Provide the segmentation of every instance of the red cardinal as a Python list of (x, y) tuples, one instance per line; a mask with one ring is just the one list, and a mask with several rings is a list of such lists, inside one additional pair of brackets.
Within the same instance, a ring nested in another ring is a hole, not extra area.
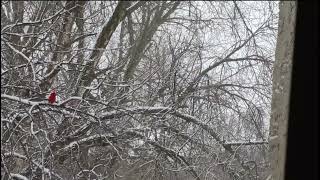
[(49, 103), (53, 104), (56, 100), (56, 91), (53, 89), (51, 92), (51, 93), (48, 98)]

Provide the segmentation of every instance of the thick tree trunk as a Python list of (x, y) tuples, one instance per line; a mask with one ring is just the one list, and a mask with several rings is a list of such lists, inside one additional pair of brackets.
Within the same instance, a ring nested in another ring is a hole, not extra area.
[(280, 180), (284, 179), (284, 174), (285, 160), (286, 150), (287, 130), (288, 118), (289, 106), (290, 90), (291, 74), (293, 53), (294, 41), (294, 35), (296, 16), (296, 2), (292, 1), (286, 1), (284, 2), (280, 2), (279, 27), (278, 37), (276, 49), (276, 57), (274, 66), (273, 79), (273, 92), (271, 110), (270, 134), (269, 138), (270, 146), (271, 176), (267, 179)]

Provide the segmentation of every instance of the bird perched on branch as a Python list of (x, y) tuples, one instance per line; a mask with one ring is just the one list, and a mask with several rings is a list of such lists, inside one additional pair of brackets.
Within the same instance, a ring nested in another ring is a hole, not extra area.
[(48, 102), (52, 104), (55, 102), (56, 102), (56, 93), (55, 89), (53, 89), (50, 94), (48, 98)]

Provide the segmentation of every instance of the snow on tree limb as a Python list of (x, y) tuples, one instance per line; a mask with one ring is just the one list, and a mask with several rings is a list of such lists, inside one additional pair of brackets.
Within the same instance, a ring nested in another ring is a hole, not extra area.
[(25, 99), (15, 96), (13, 96), (5, 94), (1, 94), (1, 99), (7, 99), (23, 103), (23, 104), (27, 104), (33, 106), (39, 105), (42, 104), (46, 104), (43, 102), (37, 102), (31, 101), (27, 99)]
[(28, 178), (20, 174), (12, 173), (10, 173), (11, 178), (19, 180), (30, 180)]
[[(74, 116), (76, 115), (72, 112), (75, 112), (89, 116), (93, 118), (95, 120), (87, 119), (92, 122), (97, 123), (96, 119), (98, 119), (96, 116), (86, 112), (84, 112), (80, 110), (70, 107), (61, 106), (61, 104), (54, 105), (47, 103), (49, 102), (43, 101), (38, 102), (27, 100), (29, 99), (19, 98), (21, 97), (12, 96), (5, 94), (1, 94), (1, 99), (6, 99), (16, 101), (16, 102), (20, 102), (27, 105), (30, 105), (31, 107), (29, 111), (31, 112), (34, 107), (39, 106), (48, 106), (52, 108), (54, 107), (58, 109), (65, 114), (72, 115), (70, 116)], [(78, 98), (77, 98), (76, 99), (80, 99)], [(74, 99), (76, 98), (72, 98)], [(78, 118), (80, 118), (79, 116)]]

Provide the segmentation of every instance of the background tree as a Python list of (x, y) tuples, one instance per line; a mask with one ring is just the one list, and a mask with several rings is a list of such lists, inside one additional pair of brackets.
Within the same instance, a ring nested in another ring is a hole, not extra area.
[[(277, 2), (232, 2), (168, 1), (146, 2), (112, 1), (22, 2), (2, 1), (1, 46), (1, 173), (3, 178), (30, 179), (263, 179), (268, 176), (269, 161), (266, 157), (271, 95), (271, 76), (274, 58), (277, 29)], [(52, 88), (57, 90), (57, 103), (51, 104), (46, 100)]]

